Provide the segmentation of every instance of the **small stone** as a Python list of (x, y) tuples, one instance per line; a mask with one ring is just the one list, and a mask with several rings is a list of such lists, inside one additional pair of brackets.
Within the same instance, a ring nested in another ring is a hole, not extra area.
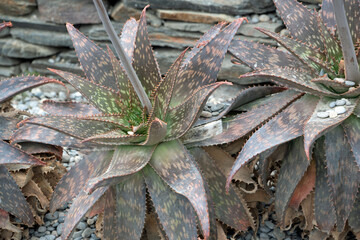
[(63, 216), (61, 217), (59, 217), (58, 222), (60, 223), (64, 223), (65, 217)]
[(86, 228), (82, 233), (82, 237), (85, 238), (89, 238), (93, 232), (93, 229), (89, 228)]
[(45, 219), (50, 220), (50, 221), (58, 219), (59, 215), (60, 214), (56, 211), (52, 214), (53, 213), (48, 213), (45, 215)]
[(290, 31), (286, 29), (282, 29), (280, 32), (280, 36), (290, 36)]
[(340, 100), (336, 100), (336, 106), (342, 106), (346, 104), (346, 101), (342, 99), (338, 99)]
[(77, 231), (75, 232), (74, 233), (72, 237), (75, 238), (73, 239), (80, 238), (82, 237), (82, 231)]
[(268, 15), (264, 14), (262, 14), (261, 16), (260, 14), (259, 20), (262, 22), (266, 22), (270, 21), (270, 17)]
[(260, 233), (260, 240), (269, 240), (270, 239), (269, 236), (265, 233)]
[(62, 100), (66, 100), (67, 97), (65, 92), (61, 91), (59, 93), (59, 99)]
[(220, 113), (216, 111), (211, 113), (213, 117), (214, 116), (218, 116), (219, 114)]
[(253, 15), (251, 19), (251, 22), (253, 23), (257, 23), (261, 20), (259, 20), (259, 16), (257, 15)]
[(285, 238), (285, 233), (278, 228), (275, 228), (273, 232), (273, 236), (274, 235), (276, 239), (281, 239), (281, 240)]
[(55, 240), (56, 237), (53, 235), (46, 235), (45, 238), (45, 240)]
[(334, 78), (334, 81), (336, 81), (340, 83), (344, 83), (345, 81), (345, 79), (343, 78)]
[(333, 101), (329, 103), (329, 107), (332, 108), (334, 108), (336, 105), (336, 101)]
[(218, 111), (222, 109), (222, 107), (223, 109), (225, 105), (220, 103), (221, 104), (209, 104), (210, 107), (212, 111)]
[(355, 86), (355, 82), (351, 81), (345, 81), (345, 85), (350, 86)]
[(272, 230), (271, 229), (265, 226), (260, 226), (260, 230), (259, 228), (260, 232), (266, 233), (268, 233)]
[(266, 226), (270, 229), (274, 229), (274, 225), (275, 226), (273, 222), (267, 220), (267, 221), (264, 222), (265, 226)]
[(84, 230), (86, 227), (86, 223), (85, 222), (81, 222), (77, 225), (76, 229), (80, 230)]
[(342, 106), (336, 106), (338, 107), (334, 107), (336, 108), (334, 109), (337, 114), (342, 114), (346, 112), (346, 108)]
[(57, 234), (60, 235), (62, 234), (63, 227), (63, 223), (62, 223), (58, 225), (57, 228)]
[(69, 163), (70, 161), (70, 155), (65, 151), (63, 151), (62, 162), (63, 163)]
[(345, 105), (349, 106), (353, 104), (347, 99), (343, 98), (344, 102), (345, 100)]
[(200, 115), (201, 117), (210, 118), (212, 115), (210, 112), (206, 111), (202, 111)]
[(317, 112), (317, 117), (320, 118), (328, 118), (329, 117), (329, 113), (327, 112)]
[(352, 91), (356, 89), (355, 87), (351, 87), (350, 86), (349, 91)]
[(329, 115), (330, 118), (334, 118), (337, 117), (338, 114), (333, 110), (329, 110), (331, 111), (327, 111)]
[(55, 228), (53, 226), (49, 226), (48, 228), (47, 226), (47, 231), (53, 231)]
[(42, 233), (46, 232), (46, 227), (45, 226), (41, 226), (36, 230), (40, 233)]
[(95, 219), (91, 218), (87, 219), (87, 224), (89, 225), (93, 225), (95, 223)]

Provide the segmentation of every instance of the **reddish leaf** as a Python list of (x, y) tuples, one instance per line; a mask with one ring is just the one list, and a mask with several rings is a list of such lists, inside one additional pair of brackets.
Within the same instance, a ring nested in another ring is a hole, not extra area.
[(82, 191), (84, 187), (90, 178), (99, 175), (101, 171), (105, 171), (110, 162), (112, 156), (112, 152), (101, 151), (97, 151), (90, 154), (85, 155), (84, 159), (72, 167), (62, 178), (58, 183), (54, 191), (50, 204), (50, 211), (53, 212), (57, 209), (61, 207), (67, 202), (71, 200), (78, 195), (80, 191)]
[(87, 78), (93, 83), (98, 84), (102, 86), (107, 87), (115, 91), (119, 90), (116, 82), (114, 74), (113, 69), (109, 56), (99, 47), (71, 25), (72, 24), (67, 23), (66, 26), (69, 34), (72, 40), (74, 47), (83, 70)]
[(315, 195), (315, 205), (314, 209), (315, 215), (315, 219), (320, 229), (328, 233), (332, 230), (334, 225), (336, 221), (336, 217), (333, 202), (333, 196), (331, 195), (331, 191), (330, 187), (328, 183), (328, 179), (326, 167), (326, 161), (324, 143), (324, 137), (323, 137), (316, 141), (316, 150), (314, 153), (314, 158), (316, 162), (316, 175), (315, 190), (316, 188)]
[(312, 12), (305, 6), (301, 4), (294, 0), (275, 0), (274, 2), (281, 17), (293, 37), (303, 42), (313, 46), (313, 48), (323, 50), (325, 49), (323, 40), (322, 35), (317, 23), (317, 12)]
[(105, 172), (101, 175), (90, 179), (87, 184), (86, 191), (92, 192), (99, 187), (103, 186), (114, 185), (120, 181), (126, 176), (131, 175), (139, 171), (149, 162), (152, 155), (157, 145), (151, 146), (118, 146), (115, 151), (112, 158), (110, 164)]
[(1, 198), (0, 204), (0, 208), (6, 211), (19, 218), (21, 221), (29, 226), (33, 225), (34, 222), (33, 215), (27, 202), (23, 195), (18, 186), (8, 171), (5, 166), (0, 166), (0, 200)]
[(321, 12), (321, 16), (323, 20), (326, 25), (330, 30), (334, 35), (336, 28), (336, 23), (333, 6), (331, 0), (324, 0), (322, 1)]
[(351, 149), (342, 127), (339, 126), (325, 134), (325, 148), (329, 182), (333, 193), (333, 198), (336, 214), (337, 231), (339, 232), (343, 231), (345, 224), (355, 200), (359, 185), (358, 178), (359, 167), (356, 165), (354, 156)]
[(112, 240), (110, 239), (115, 239), (119, 236), (118, 234), (116, 214), (116, 193), (114, 188), (110, 187), (105, 194), (104, 197), (103, 201), (105, 201), (104, 206), (104, 213), (103, 234), (103, 239)]
[(304, 140), (305, 152), (309, 160), (311, 155), (310, 153), (312, 144), (316, 141), (315, 140), (328, 131), (340, 124), (347, 118), (352, 114), (353, 110), (357, 103), (357, 99), (347, 99), (353, 104), (349, 106), (343, 106), (346, 108), (346, 112), (334, 118), (320, 118), (317, 116), (317, 112), (329, 109), (329, 103), (335, 100), (334, 99), (323, 97), (318, 103), (311, 117), (305, 125), (304, 130)]
[(138, 23), (135, 19), (131, 18), (132, 19), (127, 20), (123, 27), (120, 39), (122, 46), (124, 49), (129, 59), (132, 59), (135, 45), (135, 38), (137, 33)]
[(358, 167), (360, 167), (360, 120), (357, 116), (352, 115), (342, 123), (344, 130), (350, 145), (356, 161)]
[(42, 154), (42, 153), (55, 155), (60, 161), (62, 159), (63, 151), (61, 147), (45, 144), (32, 142), (24, 142), (20, 144), (21, 146), (21, 150), (22, 150), (29, 154)]
[(202, 48), (203, 47), (217, 35), (218, 35), (222, 28), (225, 26), (226, 22), (221, 22), (214, 26), (208, 31), (198, 40), (197, 41), (194, 46), (188, 54), (182, 65), (182, 66), (186, 66), (191, 60)]
[(320, 84), (324, 84), (325, 86), (333, 88), (336, 92), (340, 92), (341, 93), (345, 92), (349, 90), (349, 88), (345, 83), (341, 83), (333, 80), (327, 77), (327, 75), (322, 76), (324, 77), (315, 78), (311, 80), (312, 82)]
[(136, 173), (131, 175), (131, 176), (116, 186), (116, 200), (117, 230), (118, 236), (124, 239), (140, 239), (144, 225), (145, 220), (146, 206), (146, 188), (144, 180), (140, 173)]
[(84, 144), (86, 142), (92, 142), (98, 144), (113, 146), (122, 145), (128, 145), (129, 143), (134, 144), (140, 144), (144, 141), (146, 140), (146, 135), (141, 135), (143, 134), (137, 135), (127, 135), (117, 130), (113, 130), (115, 131), (110, 131), (103, 134), (95, 135), (86, 139), (83, 140)]
[(232, 186), (229, 192), (226, 192), (225, 186), (226, 182), (226, 178), (221, 172), (209, 155), (205, 151), (200, 148), (194, 148), (190, 150), (190, 151), (198, 163), (202, 170), (209, 187), (210, 193), (215, 210), (217, 218), (223, 223), (237, 230), (246, 231), (250, 227), (254, 227), (254, 225), (251, 214), (244, 199), (239, 195), (236, 192)]
[(154, 56), (150, 43), (147, 31), (147, 26), (146, 19), (145, 15), (147, 6), (145, 7), (141, 15), (138, 26), (137, 30), (137, 34), (135, 40), (135, 47), (133, 55), (133, 66), (136, 73), (146, 93), (150, 95), (155, 88), (160, 82), (162, 80), (158, 64)]
[(20, 77), (15, 77), (8, 79), (7, 79), (0, 81), (0, 102), (3, 102), (10, 99), (11, 98), (16, 95), (23, 92), (35, 87), (40, 86), (44, 84), (51, 83), (55, 83), (63, 85), (65, 87), (64, 83), (61, 82), (57, 80), (45, 77), (39, 76), (22, 76)]
[(111, 89), (89, 81), (71, 73), (65, 72), (59, 70), (49, 69), (53, 72), (61, 76), (67, 81), (76, 89), (91, 103), (99, 110), (104, 113), (122, 113), (122, 108), (124, 107), (121, 102), (120, 96), (118, 93)]
[(357, 197), (355, 201), (355, 203), (352, 209), (348, 219), (349, 226), (351, 227), (354, 232), (354, 233), (358, 235), (360, 232), (360, 217), (359, 219), (360, 213), (360, 194), (358, 191)]
[(172, 98), (170, 104), (172, 108), (184, 102), (184, 96), (188, 96), (191, 95), (201, 87), (215, 82), (219, 70), (223, 59), (230, 43), (237, 30), (240, 26), (244, 19), (241, 18), (234, 21), (230, 24), (217, 35), (197, 53), (181, 71), (177, 80), (177, 84)]
[(0, 141), (0, 165), (5, 164), (13, 164), (32, 165), (44, 165), (45, 163), (21, 150), (1, 140)]
[(81, 116), (92, 115), (101, 113), (96, 108), (91, 105), (87, 103), (70, 102), (60, 102), (49, 100), (45, 100), (47, 101), (42, 102), (42, 109), (47, 112), (54, 115), (64, 115)]
[(187, 132), (190, 128), (195, 122), (200, 115), (204, 104), (205, 104), (207, 99), (212, 92), (218, 88), (221, 84), (228, 84), (225, 82), (217, 82), (219, 83), (214, 83), (210, 85), (205, 86), (199, 89), (192, 95), (181, 104), (174, 108), (169, 108), (165, 121), (167, 123), (168, 129), (166, 136), (167, 140), (177, 139)]
[(276, 187), (277, 189), (275, 193), (275, 210), (278, 217), (277, 219), (284, 225), (285, 212), (289, 205), (291, 199), (294, 195), (295, 190), (298, 185), (303, 177), (310, 164), (305, 154), (304, 149), (303, 142), (303, 138), (297, 138), (290, 143), (287, 154), (283, 160), (280, 171)]
[(277, 67), (279, 68), (267, 69), (263, 69), (242, 75), (240, 78), (240, 82), (243, 79), (266, 79), (274, 82), (282, 86), (285, 86), (289, 88), (301, 91), (310, 93), (314, 95), (327, 96), (334, 96), (332, 97), (338, 96), (331, 92), (324, 87), (315, 83), (314, 84), (311, 80), (316, 76), (302, 69), (297, 69), (285, 68)]
[(169, 240), (182, 239), (196, 239), (197, 235), (195, 216), (195, 214), (189, 202), (184, 196), (174, 193), (172, 189), (162, 180), (149, 165), (142, 170), (148, 190), (155, 208), (156, 212)]
[(297, 69), (304, 68), (304, 64), (297, 58), (290, 54), (265, 45), (259, 43), (246, 41), (242, 40), (234, 40), (229, 48), (229, 52), (242, 62), (254, 70), (258, 70), (262, 69), (267, 68), (288, 67)]
[(248, 112), (237, 115), (223, 120), (222, 125), (222, 133), (201, 141), (188, 144), (187, 146), (208, 146), (220, 144), (227, 143), (234, 141), (244, 136), (254, 129), (258, 126), (265, 122), (288, 105), (288, 104), (303, 94), (296, 92), (292, 90), (288, 90), (281, 93), (281, 101), (279, 102), (277, 97), (272, 101), (263, 106), (252, 110)]
[(208, 207), (203, 180), (199, 171), (191, 156), (180, 142), (176, 140), (173, 141), (161, 143), (156, 149), (150, 161), (151, 165), (154, 169), (161, 177), (175, 192), (184, 196), (188, 199), (194, 208), (198, 216), (205, 238), (209, 238), (210, 231)]
[(316, 99), (314, 96), (308, 95), (304, 95), (303, 97), (293, 103), (283, 111), (272, 119), (253, 134), (243, 147), (242, 150), (238, 156), (230, 174), (227, 180), (227, 187), (228, 187), (232, 178), (240, 167), (245, 164), (256, 155), (280, 144), (287, 142), (300, 136), (303, 134), (303, 128), (307, 120), (311, 115), (315, 106), (312, 105)]
[(17, 128), (16, 126), (20, 121), (19, 119), (10, 117), (6, 117), (0, 116), (0, 138), (3, 140), (8, 140), (12, 137), (11, 136), (13, 133)]
[(96, 202), (101, 198), (108, 189), (108, 187), (102, 187), (104, 188), (100, 188), (95, 191), (90, 195), (89, 195), (83, 191), (80, 191), (80, 192), (74, 200), (65, 218), (65, 222), (64, 222), (62, 234), (61, 238), (65, 240), (70, 238), (70, 235), (75, 227)]
[(146, 140), (141, 144), (144, 145), (152, 145), (160, 143), (165, 138), (167, 131), (167, 124), (159, 119), (157, 118), (155, 118), (149, 125), (147, 136)]

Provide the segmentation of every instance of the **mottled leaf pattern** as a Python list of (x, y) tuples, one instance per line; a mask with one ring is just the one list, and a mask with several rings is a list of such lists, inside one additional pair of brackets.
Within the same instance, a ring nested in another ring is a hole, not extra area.
[(196, 217), (192, 207), (188, 200), (183, 196), (175, 193), (157, 174), (150, 166), (147, 166), (142, 170), (145, 180), (150, 196), (155, 208), (156, 212), (169, 240), (184, 239), (197, 239), (196, 224), (195, 217)]
[(20, 121), (20, 119), (13, 118), (0, 116), (0, 138), (3, 140), (9, 140), (14, 131), (18, 128), (16, 126)]
[(116, 206), (117, 224), (117, 228), (118, 236), (120, 236), (124, 239), (140, 239), (145, 220), (146, 204), (146, 186), (142, 174), (138, 173), (132, 175), (127, 179), (116, 186)]
[(315, 106), (311, 106), (313, 102), (316, 101), (316, 97), (310, 95), (306, 95), (293, 103), (287, 108), (268, 122), (252, 135), (246, 143), (239, 154), (228, 178), (227, 182), (227, 186), (229, 186), (231, 179), (240, 167), (246, 163), (255, 156), (265, 151), (282, 143), (287, 142), (300, 136), (303, 134), (303, 128), (307, 120), (311, 115)]
[(13, 146), (5, 142), (0, 140), (0, 165), (7, 164), (12, 164), (33, 165), (44, 165), (45, 163), (36, 158)]
[(310, 163), (305, 155), (303, 143), (303, 138), (300, 137), (291, 142), (289, 146), (288, 152), (283, 160), (277, 184), (277, 189), (275, 193), (275, 210), (277, 215), (280, 222), (283, 223), (285, 215), (285, 212), (293, 195), (295, 189), (300, 181), (304, 175)]
[(214, 83), (227, 49), (233, 37), (240, 26), (244, 19), (241, 18), (234, 21), (230, 24), (203, 47), (202, 50), (197, 53), (180, 73), (178, 78), (176, 87), (172, 98), (169, 106), (174, 107), (184, 102), (184, 96), (192, 95), (199, 87)]
[(360, 167), (360, 120), (357, 116), (352, 115), (342, 123), (345, 133), (351, 147), (351, 149), (354, 155), (358, 167)]
[(228, 84), (225, 82), (218, 82), (201, 88), (197, 91), (189, 98), (180, 105), (174, 108), (170, 108), (166, 117), (165, 121), (168, 126), (168, 130), (166, 136), (167, 140), (171, 139), (175, 139), (180, 137), (186, 132), (187, 132), (194, 123), (199, 116), (206, 101), (210, 94), (215, 90), (222, 84)]
[(53, 212), (57, 209), (61, 207), (67, 202), (71, 200), (78, 195), (81, 190), (83, 189), (90, 177), (99, 174), (100, 171), (106, 169), (109, 164), (112, 157), (112, 152), (102, 151), (97, 151), (92, 153), (85, 156), (83, 160), (82, 160), (71, 168), (62, 178), (58, 183), (54, 191), (50, 204), (50, 211)]
[(316, 95), (333, 96), (337, 95), (328, 90), (324, 87), (320, 85), (316, 84), (311, 81), (314, 77), (312, 74), (302, 69), (297, 69), (285, 68), (277, 67), (279, 68), (267, 69), (263, 69), (242, 75), (240, 79), (261, 79), (263, 78), (268, 80), (273, 81), (279, 85), (288, 87), (292, 89), (299, 90), (303, 92), (307, 92)]
[(167, 123), (164, 122), (157, 118), (156, 119), (152, 121), (149, 125), (149, 130), (148, 128), (147, 136), (146, 140), (141, 144), (143, 145), (152, 145), (160, 143), (165, 138), (167, 131)]
[(58, 70), (52, 70), (52, 71), (64, 78), (67, 81), (85, 97), (91, 103), (99, 110), (104, 113), (122, 113), (122, 105), (120, 95), (115, 91), (95, 83), (90, 82), (85, 79), (71, 73), (65, 72)]
[(134, 18), (130, 18), (132, 19), (127, 20), (123, 27), (122, 32), (120, 38), (121, 43), (129, 59), (132, 59), (135, 46), (135, 38), (138, 30), (138, 23)]
[(42, 102), (42, 109), (47, 112), (54, 115), (63, 115), (82, 116), (87, 115), (100, 114), (101, 112), (91, 105), (87, 103), (71, 102), (70, 101), (66, 102), (60, 102), (49, 100), (47, 100)]
[(104, 197), (103, 201), (105, 201), (104, 206), (104, 214), (103, 235), (103, 239), (106, 240), (112, 240), (117, 238), (118, 236), (117, 227), (113, 226), (117, 226), (116, 211), (116, 193), (114, 188), (110, 187), (105, 194)]
[(109, 56), (99, 47), (94, 43), (87, 38), (80, 32), (76, 29), (71, 24), (67, 23), (66, 26), (69, 34), (71, 38), (76, 52), (81, 65), (87, 78), (93, 83), (99, 84), (105, 87), (107, 87), (115, 91), (119, 90), (116, 82), (111, 62)]
[(222, 125), (222, 133), (221, 133), (210, 138), (202, 141), (188, 144), (187, 146), (209, 146), (219, 144), (228, 143), (240, 138), (244, 136), (267, 120), (280, 111), (285, 107), (292, 101), (297, 98), (301, 96), (301, 93), (296, 92), (292, 90), (288, 90), (282, 94), (281, 102), (280, 103), (276, 97), (275, 101), (271, 101), (267, 104), (261, 107), (252, 110), (248, 112), (237, 115), (223, 120)]
[(147, 30), (145, 13), (146, 11), (146, 7), (142, 13), (139, 22), (137, 30), (137, 34), (135, 40), (135, 47), (133, 55), (133, 66), (136, 73), (146, 93), (150, 95), (155, 88), (161, 81), (161, 76), (159, 68), (156, 60), (154, 56), (148, 35)]
[(152, 146), (118, 146), (115, 151), (111, 160), (110, 164), (105, 172), (101, 175), (90, 179), (87, 184), (87, 191), (93, 192), (97, 188), (103, 186), (114, 185), (118, 182), (122, 180), (124, 176), (130, 175), (135, 173), (141, 170), (149, 161), (156, 147), (156, 145)]
[(304, 128), (304, 140), (305, 152), (310, 160), (310, 155), (311, 147), (315, 140), (332, 128), (336, 127), (338, 125), (351, 115), (352, 112), (358, 101), (355, 99), (348, 99), (353, 104), (349, 106), (343, 106), (346, 108), (346, 112), (334, 118), (319, 118), (317, 115), (318, 112), (323, 111), (329, 108), (329, 103), (335, 100), (334, 99), (323, 97), (318, 103), (311, 117), (307, 122)]
[(49, 83), (55, 83), (63, 85), (65, 88), (65, 85), (61, 82), (57, 80), (45, 77), (39, 76), (23, 76), (21, 77), (16, 77), (0, 81), (0, 102), (3, 102), (22, 92), (29, 90), (29, 89)]
[(359, 219), (360, 213), (360, 192), (358, 192), (357, 197), (352, 210), (349, 216), (348, 221), (348, 222), (350, 226), (356, 235), (357, 234), (360, 232), (360, 217)]
[(280, 15), (291, 35), (302, 42), (310, 44), (316, 49), (324, 50), (324, 44), (321, 33), (317, 24), (317, 18), (316, 13), (312, 12), (305, 6), (301, 4), (294, 0), (274, 0), (274, 2)]
[(0, 166), (0, 190), (1, 188), (0, 195), (0, 208), (6, 211), (19, 218), (24, 223), (29, 226), (33, 225), (34, 221), (32, 213), (29, 206), (20, 189), (8, 171), (5, 166)]
[(102, 187), (104, 188), (100, 188), (95, 191), (90, 195), (89, 195), (83, 191), (80, 191), (80, 192), (74, 200), (65, 218), (65, 220), (61, 237), (65, 240), (70, 238), (70, 235), (75, 227), (96, 202), (101, 198), (108, 189), (108, 187)]
[(315, 215), (315, 219), (318, 225), (322, 231), (330, 232), (332, 229), (336, 221), (335, 209), (332, 201), (333, 197), (331, 194), (331, 190), (328, 182), (328, 178), (326, 166), (326, 162), (324, 141), (324, 137), (323, 137), (316, 141), (316, 150), (314, 153), (314, 158), (316, 162), (316, 175), (315, 190), (316, 188), (315, 195), (315, 204), (314, 209)]
[(115, 131), (110, 131), (103, 134), (95, 135), (91, 137), (84, 139), (83, 142), (91, 142), (104, 145), (108, 145), (115, 146), (119, 145), (140, 144), (145, 140), (146, 140), (146, 135), (127, 135), (117, 130), (113, 130)]
[(333, 198), (336, 215), (337, 231), (340, 232), (344, 229), (346, 220), (349, 215), (354, 202), (359, 185), (357, 179), (358, 179), (357, 175), (359, 171), (359, 167), (356, 165), (354, 156), (351, 149), (342, 127), (339, 126), (325, 134), (325, 148), (327, 165), (327, 169), (329, 181), (333, 194)]
[(202, 170), (205, 178), (209, 185), (210, 194), (213, 202), (217, 218), (222, 222), (238, 230), (245, 231), (249, 228), (253, 226), (252, 217), (246, 203), (242, 197), (236, 193), (236, 192), (232, 186), (227, 193), (225, 187), (226, 181), (226, 177), (223, 175), (209, 155), (203, 150), (199, 148), (194, 148), (189, 151), (195, 158)]
[[(173, 141), (161, 143), (156, 149), (150, 161), (151, 165), (154, 169), (161, 177), (175, 192), (184, 196), (190, 201), (198, 216), (205, 238), (209, 236), (210, 231), (208, 207), (203, 180), (199, 171), (191, 156), (182, 144), (177, 140), (173, 140)], [(168, 158), (170, 154), (172, 157)]]
[(234, 40), (229, 48), (229, 52), (242, 62), (254, 70), (264, 69), (269, 68), (286, 67), (295, 68), (303, 68), (304, 66), (297, 58), (290, 54), (265, 45), (259, 43), (242, 40)]

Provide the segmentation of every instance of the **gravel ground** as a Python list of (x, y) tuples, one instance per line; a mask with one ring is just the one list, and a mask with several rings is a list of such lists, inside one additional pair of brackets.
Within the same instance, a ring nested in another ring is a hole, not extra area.
[[(20, 110), (29, 111), (30, 113), (39, 115), (46, 114), (40, 107), (42, 101), (46, 99), (58, 100), (63, 101), (67, 100), (65, 91), (43, 91), (44, 87), (40, 88), (36, 88), (15, 97), (13, 101), (13, 106)], [(264, 223), (260, 225), (259, 230), (256, 235), (256, 237), (253, 236), (254, 233), (251, 229), (250, 232), (238, 234), (234, 236), (228, 236), (233, 240), (285, 240), (301, 240), (300, 231), (291, 232), (287, 231), (281, 231), (276, 225), (275, 216), (274, 212)], [(37, 226), (29, 229), (31, 240), (60, 240), (60, 236), (62, 232), (63, 223), (70, 204), (68, 204), (53, 214), (47, 213), (44, 220), (45, 224), (42, 226)], [(99, 239), (95, 234), (95, 224), (98, 216), (91, 218), (84, 218), (78, 225), (75, 230), (71, 239), (79, 240), (84, 239), (95, 240)], [(68, 170), (84, 157), (78, 151), (66, 148), (64, 152), (63, 157), (63, 164)], [(224, 106), (223, 104), (208, 104), (204, 109), (201, 115), (203, 117), (210, 117), (218, 115), (223, 110)], [(74, 101), (84, 101), (79, 92), (74, 92), (70, 94), (70, 99)]]

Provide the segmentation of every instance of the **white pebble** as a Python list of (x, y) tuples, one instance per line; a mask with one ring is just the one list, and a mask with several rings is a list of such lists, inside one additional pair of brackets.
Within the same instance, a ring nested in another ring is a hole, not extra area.
[(346, 108), (342, 106), (339, 106), (335, 107), (335, 112), (338, 114), (342, 114), (346, 112)]
[(345, 101), (347, 106), (350, 106), (352, 104), (349, 100), (344, 98), (344, 102)]
[(351, 87), (350, 86), (349, 91), (352, 91), (356, 89), (355, 87)]
[(336, 106), (342, 106), (346, 104), (346, 101), (342, 99), (338, 99), (340, 100), (336, 100)]
[(317, 117), (320, 118), (328, 118), (329, 117), (329, 113), (327, 112), (317, 112)]
[(334, 78), (334, 80), (338, 82), (343, 83), (345, 82), (345, 79), (343, 78)]
[(332, 108), (334, 108), (336, 106), (336, 102), (334, 101), (333, 101), (329, 103), (329, 107)]
[(210, 112), (206, 111), (202, 111), (200, 116), (203, 117), (208, 118), (212, 116), (212, 114)]
[(350, 86), (355, 86), (355, 82), (351, 81), (345, 81), (345, 85)]
[(338, 115), (334, 110), (330, 110), (326, 112), (330, 113), (329, 114), (329, 117), (332, 118), (338, 117), (336, 116)]

